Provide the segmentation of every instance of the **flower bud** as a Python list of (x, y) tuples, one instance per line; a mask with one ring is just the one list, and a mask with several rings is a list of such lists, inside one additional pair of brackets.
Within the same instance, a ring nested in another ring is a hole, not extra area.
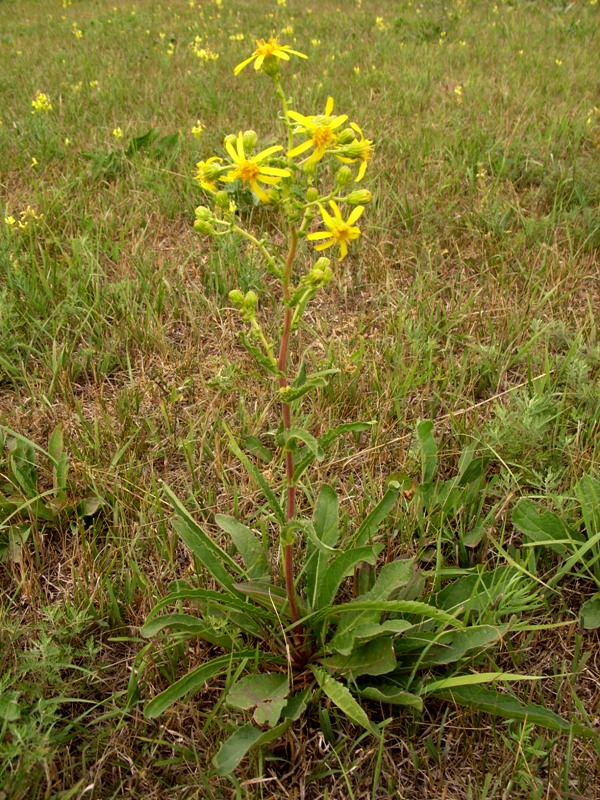
[(372, 193), (367, 190), (355, 190), (343, 199), (353, 205), (359, 205), (369, 203), (372, 199)]
[(206, 206), (198, 206), (195, 210), (195, 214), (196, 220), (210, 220), (214, 217), (211, 209)]
[(253, 130), (248, 130), (243, 133), (243, 144), (246, 151), (252, 151), (256, 146), (258, 141), (258, 137), (257, 133)]
[(319, 197), (319, 191), (314, 187), (309, 187), (306, 193), (306, 198), (307, 202), (311, 203), (317, 201)]
[(234, 306), (238, 307), (242, 307), (244, 304), (244, 295), (241, 290), (235, 289), (230, 291), (228, 295), (229, 299), (233, 304)]
[(216, 206), (222, 209), (228, 209), (230, 200), (230, 197), (226, 191), (222, 190), (217, 192), (215, 196), (215, 202)]
[(234, 134), (229, 134), (225, 136), (224, 141), (224, 145), (228, 143), (235, 145), (237, 141), (237, 136)]
[(199, 233), (205, 235), (216, 235), (216, 231), (210, 222), (202, 219), (196, 219), (194, 225), (194, 229)]
[(336, 184), (341, 187), (349, 184), (353, 179), (353, 175), (352, 171), (348, 166), (344, 165), (337, 171), (336, 176)]
[(350, 128), (345, 128), (338, 134), (337, 138), (339, 144), (344, 145), (351, 143), (355, 139), (355, 135), (354, 131)]

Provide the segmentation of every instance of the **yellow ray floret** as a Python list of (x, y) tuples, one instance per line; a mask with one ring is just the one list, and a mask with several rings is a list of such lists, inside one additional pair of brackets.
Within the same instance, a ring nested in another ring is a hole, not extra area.
[(263, 39), (256, 40), (256, 48), (253, 54), (248, 58), (236, 66), (234, 72), (236, 76), (248, 65), (253, 61), (255, 70), (259, 70), (262, 66), (265, 59), (269, 57), (274, 57), (288, 61), (290, 54), (307, 59), (306, 55), (294, 50), (289, 45), (280, 45), (276, 37), (271, 37), (266, 41)]
[(217, 188), (215, 181), (219, 174), (220, 170), (219, 165), (224, 160), (218, 157), (211, 157), (205, 161), (201, 161), (196, 164), (197, 172), (196, 170), (195, 178), (202, 188), (211, 192), (215, 192)]
[(360, 167), (356, 178), (356, 182), (360, 182), (364, 176), (367, 168), (367, 164), (373, 153), (373, 141), (365, 138), (361, 129), (356, 123), (351, 122), (350, 127), (361, 137), (342, 149), (345, 155), (338, 155), (337, 158), (344, 163), (354, 163), (360, 161)]
[(258, 182), (268, 185), (274, 185), (280, 182), (282, 178), (291, 176), (289, 170), (273, 167), (264, 166), (260, 163), (276, 152), (283, 150), (283, 146), (273, 146), (266, 149), (251, 158), (247, 157), (244, 150), (243, 133), (239, 132), (235, 148), (229, 140), (225, 144), (226, 149), (233, 162), (232, 169), (219, 179), (225, 182), (232, 182), (238, 179), (247, 184), (260, 200), (265, 203), (270, 203), (268, 196)]
[(348, 242), (358, 238), (361, 233), (360, 229), (354, 225), (364, 211), (364, 206), (356, 206), (345, 222), (338, 206), (333, 200), (329, 204), (333, 212), (333, 216), (328, 213), (323, 206), (319, 206), (323, 221), (328, 230), (311, 233), (307, 235), (307, 239), (313, 241), (324, 240), (315, 246), (315, 250), (321, 251), (338, 244), (340, 248), (340, 260), (346, 256), (348, 251)]
[(333, 98), (329, 96), (323, 115), (305, 116), (293, 111), (288, 111), (288, 116), (298, 124), (296, 133), (309, 135), (308, 139), (289, 151), (287, 155), (292, 158), (314, 148), (313, 152), (306, 162), (310, 164), (321, 160), (326, 150), (332, 148), (337, 143), (337, 136), (335, 132), (347, 119), (347, 115), (332, 116), (334, 103)]

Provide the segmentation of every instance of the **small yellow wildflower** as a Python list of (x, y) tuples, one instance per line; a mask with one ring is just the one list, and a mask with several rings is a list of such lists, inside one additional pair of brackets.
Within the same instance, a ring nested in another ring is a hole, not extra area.
[(244, 38), (244, 34), (240, 32), (240, 33), (230, 35), (229, 38), (232, 41), (243, 41), (245, 37)]
[(557, 58), (556, 60), (555, 58), (555, 64), (558, 66), (562, 66), (563, 62), (562, 59)]
[(386, 28), (383, 17), (376, 17), (375, 23), (376, 25), (377, 30), (384, 32)]
[(65, 148), (71, 145), (71, 141), (67, 136), (64, 141)]
[(173, 42), (170, 42), (167, 48), (166, 52), (168, 56), (170, 56), (174, 55), (175, 50), (175, 46)]
[(52, 106), (49, 97), (45, 93), (39, 92), (36, 95), (35, 99), (31, 101), (32, 109), (32, 114), (44, 113), (48, 113), (52, 110)]
[(114, 129), (113, 129), (112, 133), (113, 137), (117, 140), (122, 138), (123, 137), (123, 133), (122, 128), (118, 127)]
[(305, 116), (293, 111), (288, 111), (288, 116), (300, 125), (295, 133), (309, 134), (310, 138), (286, 153), (291, 158), (301, 154), (314, 147), (314, 153), (307, 159), (307, 163), (315, 163), (321, 160), (327, 149), (335, 145), (337, 141), (337, 136), (335, 132), (347, 119), (347, 115), (332, 116), (334, 102), (333, 98), (329, 97), (326, 104), (324, 115)]
[(354, 74), (357, 76), (360, 74), (360, 66), (354, 66), (353, 69)]
[(290, 54), (306, 59), (307, 56), (294, 50), (289, 45), (280, 45), (277, 38), (272, 37), (267, 41), (260, 39), (256, 40), (256, 48), (253, 54), (248, 58), (236, 66), (234, 72), (236, 76), (248, 65), (253, 61), (255, 70), (259, 70), (263, 65), (265, 59), (274, 58), (280, 59), (288, 61)]
[(289, 177), (289, 170), (274, 167), (262, 166), (260, 162), (276, 152), (283, 150), (282, 146), (275, 145), (264, 150), (251, 158), (247, 158), (244, 149), (243, 135), (241, 131), (238, 136), (235, 149), (231, 142), (226, 141), (225, 146), (235, 166), (219, 180), (226, 182), (233, 182), (238, 179), (247, 184), (262, 202), (269, 203), (270, 199), (258, 182), (268, 185), (274, 185), (278, 183), (285, 177)]
[(39, 162), (38, 161), (36, 157), (34, 155), (31, 160), (31, 166), (32, 168), (36, 168), (37, 167)]
[(287, 0), (277, 0), (277, 4), (280, 6), (285, 8), (287, 4), (286, 1)]
[(194, 137), (198, 138), (202, 135), (203, 131), (203, 127), (201, 121), (197, 120), (195, 125), (191, 128), (191, 132)]
[(463, 95), (463, 90), (461, 85), (457, 85), (454, 90), (456, 97), (458, 103), (462, 103)]
[(348, 254), (348, 243), (361, 235), (360, 229), (354, 225), (364, 211), (364, 206), (360, 205), (355, 207), (345, 222), (342, 216), (339, 207), (334, 201), (328, 201), (333, 213), (332, 217), (323, 206), (319, 206), (323, 221), (328, 230), (311, 233), (307, 235), (307, 239), (311, 241), (326, 240), (315, 246), (315, 250), (322, 251), (337, 244), (340, 248), (340, 261)]
[(284, 35), (292, 36), (294, 32), (294, 29), (292, 25), (288, 25), (287, 27), (281, 29), (281, 34)]
[(219, 165), (224, 160), (218, 157), (211, 157), (205, 161), (201, 161), (196, 164), (197, 172), (196, 170), (195, 179), (204, 190), (212, 192), (218, 191), (215, 181), (219, 176), (221, 169)]
[(76, 39), (78, 39), (78, 40), (83, 38), (83, 34), (82, 30), (78, 28), (77, 23), (73, 22), (72, 25), (72, 32)]
[(16, 224), (16, 220), (14, 216), (10, 215), (4, 218), (4, 223), (8, 226), (10, 230), (13, 230)]
[(93, 80), (89, 82), (90, 89), (91, 88), (99, 89), (99, 84), (98, 80)]
[(322, 40), (318, 39), (315, 38), (311, 40), (311, 44), (313, 47), (317, 47), (320, 46)]
[(373, 141), (365, 138), (361, 129), (356, 123), (351, 122), (350, 127), (361, 137), (342, 148), (342, 154), (337, 156), (338, 160), (344, 163), (352, 163), (361, 162), (355, 182), (360, 182), (365, 174), (369, 160), (373, 154)]

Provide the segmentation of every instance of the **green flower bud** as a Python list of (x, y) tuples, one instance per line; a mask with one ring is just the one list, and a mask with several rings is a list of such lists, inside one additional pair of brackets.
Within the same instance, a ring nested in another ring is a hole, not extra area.
[(338, 135), (338, 140), (339, 144), (344, 145), (348, 144), (355, 140), (355, 135), (354, 131), (350, 128), (344, 128)]
[(216, 231), (210, 222), (202, 219), (196, 219), (194, 225), (194, 229), (199, 233), (205, 235), (216, 235)]
[(258, 137), (257, 133), (253, 130), (248, 130), (243, 133), (243, 144), (246, 151), (252, 151), (256, 146), (258, 141)]
[(235, 146), (235, 145), (237, 141), (237, 136), (234, 134), (229, 134), (225, 136), (224, 140), (224, 144), (229, 143)]
[(237, 307), (243, 307), (244, 303), (244, 295), (240, 289), (234, 289), (229, 292), (228, 296), (230, 301)]
[(309, 187), (306, 193), (306, 200), (311, 203), (317, 201), (319, 197), (319, 191), (314, 187)]
[(363, 205), (369, 203), (372, 199), (372, 193), (367, 190), (355, 190), (343, 199), (353, 205)]
[(230, 197), (226, 191), (222, 190), (217, 192), (215, 196), (215, 202), (216, 206), (222, 209), (228, 209), (229, 207)]
[(352, 171), (348, 166), (344, 165), (337, 171), (336, 176), (336, 182), (339, 187), (344, 186), (349, 184), (353, 179), (353, 175)]
[(195, 216), (197, 220), (211, 220), (213, 217), (213, 213), (209, 207), (203, 206), (198, 206), (195, 210)]

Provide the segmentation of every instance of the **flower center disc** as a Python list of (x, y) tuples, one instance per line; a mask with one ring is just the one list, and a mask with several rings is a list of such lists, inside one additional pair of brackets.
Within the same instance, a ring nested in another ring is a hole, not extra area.
[(313, 140), (318, 148), (324, 148), (335, 139), (335, 135), (329, 126), (326, 125), (322, 125), (315, 128), (313, 135)]
[(243, 181), (249, 183), (253, 181), (258, 177), (260, 172), (259, 167), (255, 164), (249, 161), (245, 161), (238, 166), (237, 173), (238, 177)]

